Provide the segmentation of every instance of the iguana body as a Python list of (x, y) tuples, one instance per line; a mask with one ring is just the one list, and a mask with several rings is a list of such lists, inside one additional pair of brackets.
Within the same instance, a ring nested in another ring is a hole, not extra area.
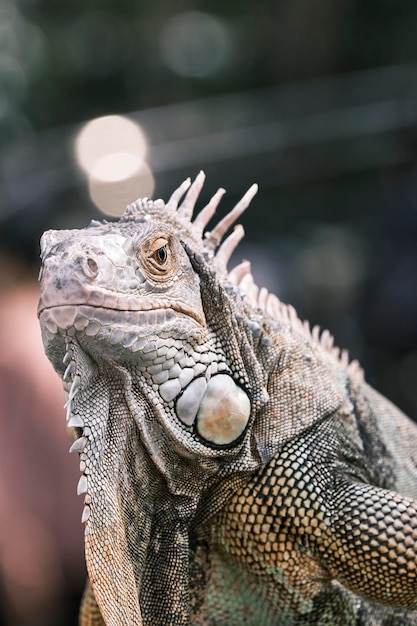
[(221, 189), (192, 222), (191, 215), (205, 177), (201, 173), (191, 186), (186, 180), (168, 202), (141, 200), (130, 205), (118, 223), (94, 223), (82, 230), (45, 233), (42, 245), (43, 263), (39, 312), (46, 352), (63, 381), (68, 395), (68, 427), (74, 439), (72, 450), (80, 454), (81, 476), (77, 491), (85, 495), (84, 521), (87, 565), (92, 588), (87, 586), (81, 614), (81, 625), (160, 625), (346, 625), (417, 624), (417, 427), (397, 409), (363, 382), (361, 368), (333, 347), (331, 336), (300, 322), (293, 309), (254, 285), (247, 262), (227, 273), (227, 261), (244, 232), (240, 226), (219, 246), (224, 233), (246, 207), (257, 189), (253, 186), (233, 211), (203, 238), (202, 234), (222, 195)]

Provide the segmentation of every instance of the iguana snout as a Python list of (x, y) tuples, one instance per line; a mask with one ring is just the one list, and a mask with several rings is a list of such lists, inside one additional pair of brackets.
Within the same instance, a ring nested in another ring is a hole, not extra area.
[[(138, 259), (133, 250), (131, 238), (116, 234), (104, 234), (101, 229), (96, 229), (100, 232), (88, 231), (49, 231), (42, 237), (41, 244), (43, 263), (41, 279), (41, 296), (39, 306), (40, 312), (45, 308), (71, 304), (81, 305), (85, 304), (110, 309), (130, 310), (140, 308), (134, 301), (135, 296), (145, 295), (145, 289), (140, 289), (146, 284), (146, 279)], [(150, 297), (148, 308), (152, 307)]]

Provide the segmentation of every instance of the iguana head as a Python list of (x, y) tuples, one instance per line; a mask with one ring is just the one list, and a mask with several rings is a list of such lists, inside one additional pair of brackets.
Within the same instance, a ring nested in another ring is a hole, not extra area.
[(125, 364), (140, 362), (148, 343), (152, 340), (160, 339), (161, 335), (183, 340), (188, 336), (203, 339), (206, 327), (199, 287), (199, 279), (192, 267), (178, 235), (178, 225), (171, 219), (162, 220), (159, 201), (142, 200), (131, 206), (118, 224), (93, 222), (86, 229), (67, 231), (50, 231), (44, 234), (41, 244), (43, 262), (39, 311), (47, 351), (53, 359), (58, 351), (55, 367), (62, 370), (62, 353), (65, 336), (76, 336), (78, 342), (97, 358), (106, 357)]

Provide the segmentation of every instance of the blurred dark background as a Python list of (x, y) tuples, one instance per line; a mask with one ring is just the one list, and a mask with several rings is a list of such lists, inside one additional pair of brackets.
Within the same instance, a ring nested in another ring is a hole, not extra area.
[(75, 494), (78, 459), (68, 458), (60, 383), (42, 354), (36, 315), (39, 237), (46, 228), (83, 227), (92, 218), (103, 219), (103, 211), (120, 212), (126, 203), (142, 195), (166, 198), (183, 179), (205, 169), (207, 176), (203, 202), (221, 185), (227, 189), (222, 211), (228, 210), (253, 181), (259, 183), (260, 191), (243, 220), (247, 236), (235, 259), (250, 258), (256, 280), (296, 307), (300, 316), (331, 330), (338, 345), (360, 360), (369, 381), (417, 420), (417, 5), (414, 0), (253, 0), (158, 2), (126, 0), (0, 0), (0, 412), (0, 622), (8, 626), (73, 625), (85, 575), (82, 552), (81, 504)]

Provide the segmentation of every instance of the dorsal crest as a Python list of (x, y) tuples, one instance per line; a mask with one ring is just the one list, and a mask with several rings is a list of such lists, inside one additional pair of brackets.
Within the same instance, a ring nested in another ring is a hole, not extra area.
[(120, 221), (134, 221), (138, 219), (143, 219), (144, 215), (151, 214), (156, 211), (155, 210), (159, 211), (164, 209), (165, 204), (162, 199), (152, 200), (146, 197), (145, 198), (141, 198), (132, 203), (128, 205), (122, 216), (120, 217)]
[(139, 199), (128, 206), (120, 219), (122, 221), (135, 221), (154, 218), (176, 222), (187, 234), (197, 251), (209, 257), (224, 280), (237, 288), (241, 296), (245, 298), (250, 305), (275, 321), (290, 325), (292, 329), (320, 346), (341, 362), (355, 378), (363, 380), (363, 372), (356, 360), (350, 362), (347, 351), (335, 347), (332, 335), (326, 330), (321, 332), (319, 327), (315, 326), (311, 329), (309, 323), (300, 319), (292, 306), (282, 303), (277, 296), (268, 292), (266, 288), (259, 288), (254, 281), (249, 261), (244, 261), (229, 271), (227, 266), (234, 251), (244, 236), (244, 228), (240, 225), (236, 225), (231, 233), (225, 237), (228, 231), (247, 208), (258, 190), (257, 184), (253, 184), (229, 213), (219, 221), (211, 231), (204, 231), (214, 215), (225, 192), (224, 188), (219, 188), (204, 208), (192, 220), (195, 206), (205, 181), (205, 174), (201, 170), (193, 182), (188, 178), (174, 191), (167, 203), (160, 199), (152, 200), (145, 198)]

